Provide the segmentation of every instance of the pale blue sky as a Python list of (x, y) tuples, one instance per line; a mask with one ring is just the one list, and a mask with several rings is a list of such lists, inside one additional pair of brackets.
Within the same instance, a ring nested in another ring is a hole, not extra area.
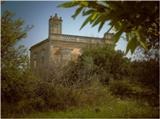
[[(105, 24), (105, 25), (99, 33), (98, 31), (98, 27), (93, 27), (92, 29), (91, 25), (88, 25), (81, 30), (79, 30), (80, 27), (85, 19), (84, 17), (80, 16), (78, 16), (74, 21), (71, 17), (75, 10), (75, 8), (73, 8), (65, 9), (56, 7), (63, 2), (53, 1), (8, 1), (1, 5), (1, 10), (2, 14), (5, 10), (9, 10), (15, 13), (16, 14), (16, 18), (22, 18), (25, 22), (26, 25), (34, 25), (33, 29), (30, 29), (32, 30), (28, 32), (28, 37), (22, 40), (20, 43), (26, 46), (28, 50), (32, 45), (33, 45), (47, 38), (48, 38), (48, 20), (50, 16), (55, 14), (56, 13), (59, 15), (57, 16), (61, 16), (63, 20), (62, 27), (62, 33), (64, 34), (79, 35), (84, 36), (99, 37), (103, 37), (103, 35), (107, 30), (109, 28), (107, 24)], [(117, 45), (116, 49), (120, 49), (124, 50), (124, 49), (126, 46), (126, 41), (124, 41), (121, 39), (117, 44)]]

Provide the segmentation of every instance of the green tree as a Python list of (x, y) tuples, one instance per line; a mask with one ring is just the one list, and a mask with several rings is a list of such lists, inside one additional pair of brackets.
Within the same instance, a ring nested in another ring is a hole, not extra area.
[(33, 26), (28, 26), (24, 27), (24, 21), (21, 19), (13, 19), (14, 15), (13, 13), (9, 11), (5, 11), (2, 16), (1, 19), (1, 29), (2, 27), (1, 36), (1, 55), (2, 59), (6, 57), (11, 48), (12, 48), (16, 49), (14, 47), (17, 42), (22, 39), (26, 37), (27, 33), (32, 27)]
[(1, 20), (1, 29), (2, 27), (1, 36), (1, 55), (2, 61), (1, 59), (2, 77), (1, 75), (2, 83), (2, 101), (4, 101), (3, 99), (9, 100), (11, 101), (15, 101), (15, 98), (19, 97), (17, 96), (21, 90), (22, 89), (24, 88), (22, 82), (17, 82), (25, 75), (26, 75), (28, 68), (28, 55), (26, 49), (25, 50), (24, 46), (19, 46), (17, 49), (16, 46), (15, 46), (17, 42), (26, 37), (27, 33), (27, 31), (31, 29), (32, 27), (33, 26), (28, 26), (24, 27), (24, 21), (21, 19), (16, 19), (14, 18), (14, 14), (9, 11), (5, 11), (2, 15)]
[(93, 74), (99, 75), (99, 79), (103, 82), (107, 82), (106, 83), (111, 79), (123, 79), (121, 78), (125, 75), (127, 75), (127, 71), (128, 67), (127, 69), (126, 65), (130, 66), (129, 65), (130, 60), (124, 57), (124, 53), (120, 51), (115, 51), (114, 49), (114, 45), (105, 45), (102, 47), (103, 46), (98, 46), (86, 49), (84, 49), (84, 52), (81, 57), (82, 62), (85, 67), (83, 68), (89, 71)]
[(159, 2), (157, 1), (148, 2), (140, 1), (134, 1), (132, 2), (126, 1), (78, 1), (73, 1), (69, 2), (66, 2), (58, 6), (60, 7), (67, 8), (76, 7), (76, 10), (72, 17), (75, 18), (81, 13), (82, 13), (82, 15), (87, 17), (80, 29), (81, 29), (86, 25), (89, 23), (92, 24), (92, 27), (99, 25), (99, 27), (98, 31), (100, 31), (106, 22), (109, 22), (110, 28), (108, 32), (112, 29), (113, 29), (117, 32), (116, 33), (114, 37), (114, 41), (117, 42), (120, 38), (123, 32), (124, 33), (125, 33), (128, 44), (126, 48), (126, 54), (130, 49), (131, 53), (133, 53), (137, 47), (141, 47), (147, 51), (148, 50), (159, 47), (159, 42), (158, 44), (159, 39), (159, 35), (158, 31), (159, 25)]

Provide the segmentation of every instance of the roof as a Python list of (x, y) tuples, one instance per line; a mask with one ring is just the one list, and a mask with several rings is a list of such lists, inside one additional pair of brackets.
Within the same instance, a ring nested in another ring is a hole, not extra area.
[(50, 40), (46, 39), (42, 41), (32, 46), (31, 45), (30, 51), (33, 47), (34, 48), (43, 44), (44, 43), (48, 42)]

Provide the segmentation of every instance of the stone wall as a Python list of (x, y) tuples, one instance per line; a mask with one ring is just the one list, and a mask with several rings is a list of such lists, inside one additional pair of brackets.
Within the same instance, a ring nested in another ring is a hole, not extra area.
[(47, 39), (46, 41), (42, 43), (37, 45), (37, 46), (31, 48), (30, 60), (31, 68), (35, 73), (36, 74), (41, 77), (44, 78), (45, 78), (45, 74), (46, 76), (49, 68), (49, 43)]
[(51, 53), (50, 58), (52, 62), (57, 63), (65, 64), (68, 60), (71, 60), (76, 61), (79, 55), (81, 55), (82, 51), (82, 47), (83, 48), (89, 45), (98, 44), (104, 44), (104, 39), (100, 38), (91, 37), (77, 36), (72, 35), (58, 34), (52, 34), (50, 37), (49, 42), (50, 40), (50, 51)]
[(79, 36), (72, 35), (60, 34), (51, 34), (50, 36), (50, 40), (55, 40), (69, 42), (84, 43), (92, 43), (90, 44), (97, 43), (103, 43), (104, 41), (104, 39), (100, 38), (91, 37)]
[(106, 43), (112, 43), (111, 40), (107, 40), (103, 38), (86, 37), (82, 36), (67, 35), (61, 34), (52, 34), (49, 38), (49, 39), (43, 41), (31, 47), (31, 67), (34, 71), (39, 76), (43, 78), (47, 78), (49, 72), (54, 66), (55, 65), (59, 64), (63, 65), (67, 64), (67, 63), (69, 60), (76, 61), (78, 57), (82, 54), (83, 51), (82, 50), (83, 48), (91, 45), (95, 45), (98, 44), (103, 45)]

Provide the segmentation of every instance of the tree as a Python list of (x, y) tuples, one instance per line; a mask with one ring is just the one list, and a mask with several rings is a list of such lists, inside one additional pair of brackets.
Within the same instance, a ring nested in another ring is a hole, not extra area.
[(73, 1), (69, 2), (66, 2), (58, 6), (61, 7), (66, 8), (77, 7), (75, 12), (72, 17), (75, 19), (81, 12), (83, 16), (87, 16), (86, 20), (85, 20), (80, 29), (81, 29), (86, 25), (89, 23), (92, 24), (92, 27), (99, 25), (99, 29), (98, 30), (99, 32), (107, 21), (109, 22), (110, 28), (107, 32), (108, 32), (112, 29), (113, 29), (117, 32), (116, 33), (114, 37), (114, 41), (117, 42), (120, 38), (123, 32), (124, 34), (125, 32), (128, 43), (128, 44), (126, 48), (126, 53), (130, 50), (132, 54), (133, 53), (137, 47), (141, 47), (147, 51), (148, 50), (155, 48), (159, 48), (159, 42), (158, 44), (159, 38), (159, 34), (158, 30), (159, 26), (159, 2), (157, 1), (148, 2), (140, 1), (135, 1), (131, 2), (127, 1)]
[(2, 59), (5, 58), (5, 57), (11, 48), (14, 48), (14, 45), (20, 40), (26, 37), (27, 33), (33, 26), (28, 26), (24, 27), (24, 21), (21, 19), (15, 19), (14, 21), (14, 14), (9, 11), (5, 11), (2, 16), (1, 19), (1, 26), (2, 30), (1, 35), (1, 53), (2, 53), (1, 55)]
[(107, 83), (111, 78), (116, 79), (120, 79), (124, 76), (122, 75), (127, 75), (127, 70), (126, 65), (130, 66), (129, 65), (128, 63), (129, 61), (128, 59), (124, 57), (124, 53), (120, 51), (115, 51), (114, 49), (114, 45), (110, 45), (106, 44), (104, 46), (100, 46), (98, 45), (93, 47), (87, 48), (85, 48), (83, 53), (81, 57), (81, 62), (83, 62), (85, 72), (90, 71), (92, 76), (95, 75), (95, 74), (100, 76), (99, 79), (100, 80), (103, 82)]
[(14, 19), (14, 14), (9, 11), (5, 11), (2, 16), (1, 19), (1, 26), (2, 30), (1, 35), (1, 52), (2, 64), (2, 68), (8, 68), (8, 67), (17, 63), (18, 63), (19, 66), (15, 66), (18, 68), (22, 67), (23, 64), (24, 66), (24, 61), (21, 61), (27, 58), (25, 57), (27, 56), (25, 48), (22, 46), (15, 48), (16, 43), (22, 39), (26, 37), (27, 33), (33, 26), (28, 26), (24, 27), (24, 21), (21, 19)]
[(28, 68), (28, 55), (24, 46), (19, 46), (17, 49), (15, 46), (18, 41), (26, 37), (27, 33), (27, 31), (31, 29), (32, 27), (33, 26), (28, 26), (24, 27), (24, 21), (21, 19), (14, 19), (14, 14), (9, 11), (5, 11), (2, 15), (1, 20), (1, 29), (2, 27), (1, 36), (1, 56), (2, 60), (1, 63), (2, 73), (1, 77), (2, 81), (2, 100), (5, 101), (3, 100), (15, 101), (15, 98), (17, 98), (19, 94), (18, 92), (22, 91), (21, 89), (25, 88), (22, 85), (21, 87), (22, 82), (19, 79), (25, 78), (22, 76), (26, 75)]
[(28, 59), (27, 53), (25, 48), (23, 47), (25, 46), (19, 46), (17, 49), (15, 46), (18, 41), (26, 37), (27, 33), (27, 31), (31, 29), (31, 26), (28, 26), (24, 27), (24, 21), (21, 19), (14, 19), (14, 14), (9, 11), (5, 11), (2, 16), (1, 19), (1, 26), (2, 30), (1, 35), (1, 49), (2, 67), (2, 79), (7, 78), (13, 78), (17, 76), (18, 75), (18, 71), (22, 71), (26, 66)]

